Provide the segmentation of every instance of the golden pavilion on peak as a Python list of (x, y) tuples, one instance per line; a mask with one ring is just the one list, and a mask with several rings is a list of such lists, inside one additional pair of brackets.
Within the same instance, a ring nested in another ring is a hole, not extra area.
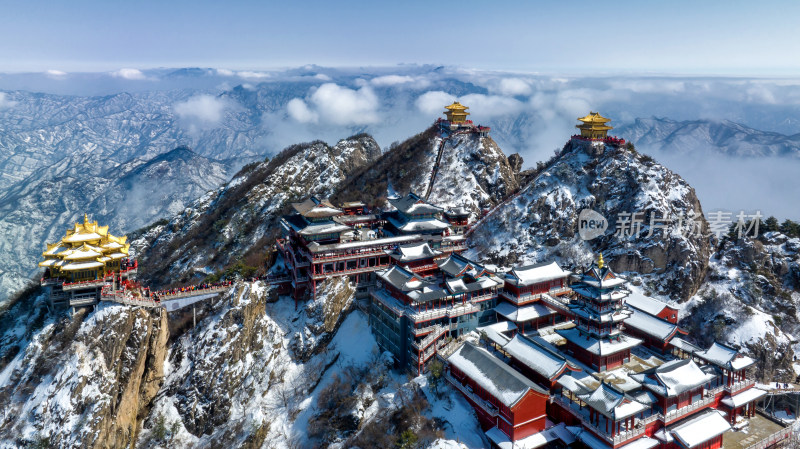
[(48, 281), (59, 280), (64, 283), (70, 283), (102, 280), (105, 276), (117, 272), (122, 268), (123, 260), (128, 258), (129, 245), (126, 236), (117, 237), (108, 232), (108, 226), (100, 226), (96, 221), (90, 222), (86, 214), (82, 222), (77, 223), (71, 228), (67, 229), (65, 236), (59, 241), (55, 243), (47, 243), (47, 249), (42, 254), (44, 258), (38, 265), (47, 269), (45, 276)]
[(461, 104), (457, 101), (446, 107), (444, 113), (451, 124), (455, 124), (466, 123), (467, 117), (470, 113), (465, 111), (470, 108)]
[(576, 128), (580, 129), (580, 133), (581, 137), (589, 139), (607, 139), (608, 131), (614, 128), (606, 124), (611, 121), (610, 119), (602, 116), (597, 112), (590, 112), (587, 116), (578, 118), (581, 123), (580, 125), (576, 125)]

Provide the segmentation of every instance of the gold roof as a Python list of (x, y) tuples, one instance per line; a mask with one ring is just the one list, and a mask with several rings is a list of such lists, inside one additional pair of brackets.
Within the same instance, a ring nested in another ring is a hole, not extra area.
[(611, 119), (601, 116), (600, 113), (594, 112), (590, 112), (587, 116), (579, 118), (578, 120), (585, 123), (594, 124), (603, 124), (607, 122), (611, 121)]
[(461, 104), (457, 101), (456, 101), (450, 105), (445, 107), (445, 109), (452, 111), (464, 111), (469, 108), (468, 107)]
[(71, 227), (67, 229), (60, 241), (46, 244), (46, 250), (42, 254), (44, 260), (37, 265), (41, 267), (48, 267), (53, 271), (52, 275), (56, 276), (62, 270), (75, 270), (105, 267), (108, 262), (126, 257), (130, 246), (127, 242), (127, 236), (115, 236), (108, 233), (108, 226), (100, 226), (97, 221), (90, 222), (88, 216), (84, 214), (83, 221), (76, 223)]

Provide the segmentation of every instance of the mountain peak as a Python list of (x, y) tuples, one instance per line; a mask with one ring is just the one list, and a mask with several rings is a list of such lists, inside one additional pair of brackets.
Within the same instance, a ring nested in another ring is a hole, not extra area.
[[(650, 217), (658, 225), (660, 216), (684, 220), (695, 218), (705, 230), (701, 206), (692, 188), (682, 178), (646, 156), (624, 147), (578, 143), (573, 140), (557, 155), (546, 164), (521, 191), (476, 225), (471, 240), (479, 257), (487, 258), (504, 265), (542, 261), (555, 259), (568, 266), (576, 267), (589, 263), (595, 253), (602, 252), (609, 266), (619, 272), (634, 272), (642, 275), (655, 292), (685, 300), (694, 293), (702, 281), (707, 268), (710, 249), (707, 239), (699, 236), (685, 236), (673, 229), (650, 229)], [(578, 232), (578, 216), (583, 209), (592, 209), (607, 219), (607, 229), (601, 237), (583, 241)], [(637, 215), (639, 233), (633, 235), (615, 235), (632, 213)]]

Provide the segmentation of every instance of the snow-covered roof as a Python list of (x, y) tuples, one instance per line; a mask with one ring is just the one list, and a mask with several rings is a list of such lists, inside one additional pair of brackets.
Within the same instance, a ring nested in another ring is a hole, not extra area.
[(70, 248), (71, 247), (60, 245), (54, 245), (54, 246), (43, 253), (43, 256), (54, 255), (55, 255), (63, 251), (69, 250)]
[(326, 200), (320, 200), (313, 196), (301, 202), (297, 203), (292, 203), (292, 206), (299, 214), (309, 218), (320, 218), (337, 216), (343, 213), (340, 209), (334, 207), (331, 203)]
[(666, 341), (676, 334), (679, 330), (678, 326), (669, 322), (656, 317), (648, 313), (642, 311), (634, 307), (630, 307), (631, 314), (625, 321), (625, 326), (633, 328), (662, 340)]
[(129, 255), (124, 253), (118, 252), (117, 252), (106, 255), (112, 259), (120, 259), (124, 258), (128, 256)]
[(544, 377), (551, 380), (564, 371), (567, 367), (567, 362), (564, 357), (551, 350), (520, 334), (516, 334), (502, 349), (512, 357), (530, 368)]
[(571, 273), (564, 270), (555, 262), (550, 262), (524, 266), (514, 268), (506, 274), (506, 280), (513, 285), (527, 286), (539, 283), (568, 277)]
[(494, 309), (497, 313), (514, 322), (526, 322), (541, 317), (555, 314), (556, 312), (539, 302), (524, 306), (518, 307), (507, 302), (500, 302)]
[(94, 262), (69, 263), (61, 266), (61, 269), (67, 271), (74, 271), (87, 269), (98, 268), (105, 265), (101, 262), (92, 261)]
[(313, 242), (308, 245), (309, 251), (313, 253), (318, 253), (328, 251), (376, 246), (398, 243), (409, 242), (422, 239), (421, 235), (402, 235), (404, 236), (399, 236), (375, 239), (371, 240), (354, 241), (350, 242), (321, 245), (317, 242)]
[(71, 260), (92, 259), (96, 258), (102, 255), (102, 251), (96, 251), (84, 245), (69, 254), (64, 258), (67, 260)]
[(714, 342), (710, 348), (704, 351), (695, 352), (696, 356), (710, 363), (720, 367), (730, 369), (735, 371), (743, 369), (751, 365), (756, 362), (752, 358), (742, 355), (736, 349)]
[(43, 267), (49, 267), (51, 266), (59, 260), (57, 259), (47, 259), (39, 263), (38, 266)]
[(445, 259), (436, 261), (440, 270), (453, 277), (459, 277), (465, 274), (469, 274), (476, 278), (480, 277), (486, 271), (483, 267), (458, 254), (452, 254)]
[(560, 329), (555, 331), (569, 341), (585, 349), (594, 354), (603, 356), (613, 354), (623, 350), (631, 348), (640, 344), (643, 340), (624, 335), (620, 335), (618, 340), (612, 340), (589, 338), (585, 335), (581, 335), (576, 327), (571, 329)]
[(564, 375), (558, 379), (557, 383), (571, 392), (578, 395), (587, 394), (593, 390), (579, 379), (571, 375)]
[[(566, 428), (572, 433), (585, 445), (591, 449), (611, 449), (611, 446), (606, 443), (602, 440), (586, 429), (580, 426), (567, 426)], [(618, 448), (619, 449), (651, 449), (658, 445), (658, 441), (646, 436), (642, 436), (632, 442)]]
[(495, 426), (486, 432), (486, 436), (500, 449), (534, 449), (543, 447), (554, 441), (559, 440), (565, 445), (569, 445), (575, 442), (575, 436), (567, 429), (563, 422), (557, 425), (536, 433), (524, 438), (518, 439), (512, 442), (507, 435)]
[(674, 304), (665, 302), (658, 299), (646, 296), (637, 291), (632, 291), (630, 295), (626, 299), (626, 304), (636, 308), (654, 316), (659, 314), (666, 308), (674, 309), (677, 313), (677, 308)]
[(571, 309), (575, 315), (591, 320), (598, 320), (603, 323), (618, 322), (625, 321), (632, 313), (630, 309), (625, 308), (616, 310), (612, 309), (599, 313), (586, 307), (585, 305), (578, 304), (571, 306)]
[(391, 205), (405, 214), (412, 215), (433, 214), (442, 212), (443, 209), (426, 202), (423, 199), (412, 192), (401, 198), (390, 198), (389, 201)]
[(531, 390), (536, 391), (542, 394), (548, 394), (546, 392), (524, 376), (484, 349), (467, 342), (447, 358), (447, 362), (461, 371), (504, 405), (511, 407), (526, 395)]
[(728, 422), (719, 411), (711, 410), (672, 429), (671, 434), (681, 442), (684, 447), (691, 448), (696, 446), (720, 435), (727, 431), (731, 428)]
[(645, 410), (649, 408), (646, 405), (638, 402), (611, 387), (604, 382), (601, 382), (599, 387), (590, 394), (579, 395), (580, 399), (587, 403), (591, 407), (598, 412), (615, 420), (623, 419)]
[(669, 397), (673, 397), (696, 388), (714, 379), (714, 375), (703, 371), (692, 359), (678, 359), (663, 364), (640, 373), (630, 375), (633, 379), (643, 384), (644, 386), (662, 396)]
[(429, 284), (429, 283), (417, 275), (399, 266), (395, 265), (385, 270), (377, 271), (376, 274), (382, 280), (390, 284), (401, 291), (409, 291), (418, 289)]
[(454, 294), (461, 293), (469, 291), (466, 285), (464, 284), (463, 279), (447, 279), (445, 282), (448, 290)]
[(689, 353), (695, 352), (701, 350), (701, 348), (679, 337), (675, 337), (670, 340), (670, 345)]
[(608, 292), (602, 292), (602, 290), (591, 288), (585, 285), (572, 285), (572, 290), (580, 295), (588, 298), (592, 298), (604, 300), (615, 300), (624, 298), (630, 293), (626, 290), (616, 290)]
[(459, 207), (452, 208), (446, 211), (446, 214), (452, 216), (465, 216), (470, 215), (470, 212), (466, 207), (462, 206), (457, 206)]
[(62, 241), (66, 243), (77, 243), (89, 241), (99, 240), (103, 237), (101, 235), (95, 232), (91, 232), (87, 233), (76, 233), (70, 236), (64, 238)]
[(401, 262), (407, 262), (416, 260), (432, 258), (441, 254), (441, 252), (431, 249), (427, 242), (416, 243), (403, 245), (399, 245), (394, 251), (390, 253), (391, 257)]
[(298, 231), (301, 235), (305, 236), (325, 234), (331, 234), (344, 232), (353, 229), (348, 226), (331, 221), (325, 223), (309, 225), (299, 229)]
[(624, 279), (619, 277), (607, 266), (600, 268), (594, 263), (589, 269), (585, 271), (580, 277), (581, 282), (594, 287), (603, 288), (610, 288), (622, 285), (626, 283)]
[(449, 224), (435, 218), (417, 219), (408, 220), (404, 223), (397, 222), (393, 217), (389, 217), (389, 219), (400, 231), (407, 232), (432, 231), (440, 231), (449, 228)]
[(756, 388), (750, 388), (733, 396), (724, 398), (721, 402), (726, 405), (732, 408), (736, 408), (751, 402), (760, 398), (766, 395), (766, 391)]
[(502, 346), (509, 342), (510, 338), (503, 333), (518, 329), (514, 323), (507, 321), (503, 321), (487, 326), (477, 328), (476, 331), (485, 333), (487, 338), (492, 342), (500, 346)]

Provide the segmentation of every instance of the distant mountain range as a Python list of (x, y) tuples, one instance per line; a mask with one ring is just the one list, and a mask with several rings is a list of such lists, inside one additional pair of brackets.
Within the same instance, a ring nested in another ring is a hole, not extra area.
[[(705, 176), (694, 176), (680, 163), (688, 159), (681, 155), (702, 153), (715, 161), (766, 156), (778, 158), (760, 169), (771, 173), (800, 160), (800, 134), (788, 135), (762, 131), (728, 121), (678, 121), (666, 118), (636, 119), (630, 116), (649, 109), (685, 114), (691, 108), (657, 100), (652, 92), (639, 96), (640, 103), (615, 98), (589, 102), (585, 88), (599, 89), (612, 81), (600, 79), (566, 80), (469, 72), (434, 66), (414, 66), (406, 68), (340, 70), (309, 66), (281, 72), (235, 72), (198, 68), (142, 71), (133, 80), (111, 74), (50, 74), (2, 75), (0, 88), (31, 89), (0, 91), (0, 251), (0, 301), (36, 271), (35, 263), (44, 244), (85, 212), (112, 225), (115, 232), (124, 233), (177, 211), (208, 190), (221, 186), (243, 165), (276, 153), (293, 143), (320, 139), (335, 143), (341, 136), (369, 132), (383, 150), (432, 123), (447, 102), (457, 99), (467, 102), (475, 122), (492, 127), (491, 137), (509, 154), (517, 152), (524, 156), (523, 169), (550, 157), (573, 130), (574, 118), (591, 107), (614, 119), (615, 133), (635, 142), (640, 151), (665, 151), (675, 154), (678, 161), (656, 157), (691, 181), (708, 208), (717, 207), (716, 198), (706, 199), (719, 187), (704, 185)], [(795, 129), (791, 106), (779, 105), (759, 115), (759, 106), (733, 108), (732, 117), (761, 117), (759, 123), (776, 123), (774, 129)], [(786, 185), (758, 194), (775, 200), (776, 204), (791, 204)], [(60, 94), (31, 92), (35, 89), (49, 89)], [(767, 205), (776, 214), (789, 212)], [(752, 207), (738, 195), (743, 207)], [(502, 84), (510, 76), (515, 82)], [(290, 110), (290, 102), (301, 109)]]
[(765, 132), (726, 120), (721, 121), (703, 120), (681, 121), (653, 117), (653, 118), (638, 118), (631, 124), (626, 124), (616, 128), (615, 132), (640, 146), (651, 150), (688, 153), (702, 149), (732, 156), (749, 157), (759, 157), (774, 156), (800, 159), (800, 134), (786, 135), (774, 132)]

